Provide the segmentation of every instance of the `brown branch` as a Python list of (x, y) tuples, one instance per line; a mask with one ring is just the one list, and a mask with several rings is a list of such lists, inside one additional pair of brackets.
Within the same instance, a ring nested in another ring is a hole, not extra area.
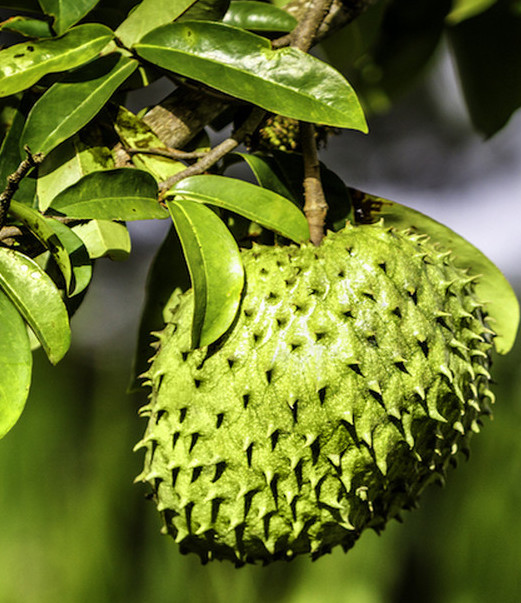
[(7, 177), (7, 184), (4, 190), (0, 195), (0, 229), (4, 226), (7, 216), (12, 198), (16, 193), (22, 180), (32, 169), (43, 161), (44, 155), (40, 153), (32, 155), (27, 148), (26, 150), (27, 158), (21, 162), (16, 171), (11, 174)]
[(319, 245), (323, 238), (325, 221), (328, 208), (323, 189), (320, 174), (320, 164), (317, 151), (315, 128), (313, 124), (305, 122), (301, 122), (300, 126), (301, 132), (301, 142), (303, 154), (304, 170), (304, 192), (305, 198), (304, 211), (309, 225), (311, 242), (315, 245)]
[(189, 152), (176, 149), (164, 148), (166, 149), (156, 148), (141, 149), (135, 148), (124, 148), (125, 152), (130, 156), (137, 155), (149, 155), (163, 157), (178, 160), (186, 160), (203, 158), (207, 155), (208, 151), (195, 151)]
[(6, 226), (0, 229), (0, 241), (5, 241), (23, 235), (22, 230), (16, 226)]
[[(313, 41), (312, 45), (316, 44), (351, 22), (378, 0), (333, 0), (328, 13), (320, 24)], [(294, 0), (283, 8), (299, 20), (304, 18), (308, 5), (308, 0)], [(293, 38), (293, 31), (273, 41), (272, 48), (279, 48), (291, 45)]]
[(254, 106), (249, 116), (230, 138), (226, 139), (208, 152), (194, 164), (182, 171), (174, 175), (160, 185), (160, 192), (162, 197), (173, 185), (187, 177), (204, 173), (227, 154), (232, 151), (258, 128), (266, 116), (266, 112), (262, 109)]

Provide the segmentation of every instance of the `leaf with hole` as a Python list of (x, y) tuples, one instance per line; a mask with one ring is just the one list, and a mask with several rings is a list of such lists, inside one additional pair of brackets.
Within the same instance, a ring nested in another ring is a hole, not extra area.
[(35, 103), (28, 116), (20, 143), (20, 148), (30, 147), (32, 153), (48, 153), (61, 143), (78, 132), (82, 128), (99, 112), (118, 88), (134, 71), (138, 65), (137, 61), (121, 55), (117, 52), (98, 59), (67, 76), (63, 80), (52, 85)]
[(235, 318), (239, 305), (244, 282), (244, 270), (239, 250), (233, 237), (225, 225), (213, 211), (202, 204), (192, 201), (169, 201), (167, 205), (180, 240), (187, 263), (194, 292), (194, 310), (192, 328), (192, 344), (194, 348), (210, 345), (226, 332)]
[(182, 180), (169, 190), (170, 194), (220, 207), (234, 212), (282, 235), (296, 242), (303, 242), (309, 239), (309, 229), (305, 216), (297, 206), (289, 200), (272, 191), (241, 180), (215, 175), (203, 175), (189, 177)]
[(0, 369), (2, 376), (0, 383), (0, 439), (8, 432), (18, 420), (24, 408), (30, 387), (32, 366), (32, 357), (30, 343), (25, 324), (17, 309), (0, 288)]
[(87, 63), (96, 57), (110, 41), (113, 37), (113, 32), (102, 24), (88, 23), (73, 28), (61, 37), (17, 44), (0, 51), (0, 96), (7, 96), (29, 88), (45, 75), (73, 69)]
[(57, 288), (51, 279), (39, 266), (36, 262), (21, 253), (14, 250), (0, 247), (0, 287), (16, 307), (41, 343), (51, 363), (56, 364), (66, 353), (70, 344), (70, 329), (67, 311)]
[(128, 221), (133, 220), (160, 219), (169, 217), (166, 209), (160, 205), (157, 199), (157, 184), (152, 175), (145, 171), (129, 168), (119, 168), (119, 169), (100, 171), (88, 174), (56, 196), (51, 204), (51, 209), (70, 217), (87, 219), (120, 220)]
[(296, 119), (340, 127), (350, 128), (367, 132), (367, 127), (364, 115), (354, 90), (341, 74), (327, 64), (312, 56), (293, 48), (272, 49), (269, 41), (265, 38), (226, 24), (194, 21), (166, 25), (147, 34), (135, 47), (138, 54), (145, 59), (163, 68), (201, 82), (225, 93), (257, 105), (269, 111)]

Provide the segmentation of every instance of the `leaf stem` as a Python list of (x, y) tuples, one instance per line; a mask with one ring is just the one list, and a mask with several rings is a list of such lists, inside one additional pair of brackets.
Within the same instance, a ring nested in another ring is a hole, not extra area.
[(0, 229), (4, 226), (9, 209), (11, 200), (16, 193), (22, 180), (31, 170), (42, 162), (44, 158), (44, 156), (41, 152), (34, 155), (26, 148), (27, 158), (21, 162), (15, 172), (14, 172), (7, 177), (7, 184), (0, 196)]
[(189, 176), (202, 174), (210, 168), (228, 153), (232, 151), (258, 128), (266, 116), (266, 111), (258, 107), (254, 107), (248, 117), (236, 131), (228, 138), (209, 151), (195, 163), (184, 170), (174, 175), (164, 182), (160, 184), (160, 197), (164, 197), (165, 193), (178, 182)]

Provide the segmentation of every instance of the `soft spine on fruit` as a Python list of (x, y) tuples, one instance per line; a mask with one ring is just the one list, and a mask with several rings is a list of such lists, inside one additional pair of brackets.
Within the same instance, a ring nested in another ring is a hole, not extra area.
[(237, 564), (290, 558), (303, 552), (317, 558), (339, 544), (348, 551), (366, 527), (380, 531), (389, 519), (416, 505), (420, 492), (432, 481), (443, 480), (446, 469), (458, 451), (467, 452), (470, 434), (479, 431), (480, 418), (494, 399), (489, 389), (489, 358), (493, 334), (485, 324), (482, 303), (473, 295), (473, 277), (453, 265), (449, 252), (436, 248), (426, 237), (410, 232), (400, 232), (380, 225), (347, 226), (339, 233), (329, 233), (320, 246), (255, 247), (243, 251), (247, 282), (238, 317), (228, 333), (209, 348), (189, 349), (193, 296), (191, 290), (177, 298), (168, 326), (158, 336), (158, 351), (146, 376), (151, 387), (150, 403), (141, 410), (150, 420), (144, 437), (137, 448), (146, 448), (145, 467), (138, 479), (150, 483), (166, 532), (171, 534), (183, 552), (197, 552), (203, 561), (228, 558)]

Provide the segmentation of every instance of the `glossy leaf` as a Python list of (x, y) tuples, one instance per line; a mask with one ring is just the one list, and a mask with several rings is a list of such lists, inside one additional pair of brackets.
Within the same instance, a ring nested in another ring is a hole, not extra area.
[(504, 126), (516, 110), (521, 107), (521, 57), (519, 42), (521, 38), (521, 11), (516, 11), (514, 3), (500, 2), (488, 10), (449, 29), (449, 37), (469, 114), (476, 129), (486, 136), (492, 136)]
[(9, 215), (22, 222), (40, 241), (50, 252), (62, 274), (66, 283), (67, 291), (70, 291), (72, 284), (72, 269), (69, 256), (61, 241), (44, 217), (37, 211), (25, 205), (11, 200)]
[(48, 38), (53, 37), (53, 33), (51, 29), (50, 25), (47, 21), (21, 16), (14, 16), (1, 23), (0, 24), (0, 31), (5, 30), (14, 32), (30, 38)]
[(228, 11), (223, 19), (224, 23), (244, 29), (255, 31), (284, 32), (289, 32), (297, 25), (297, 21), (295, 17), (279, 7), (269, 4), (246, 0), (236, 0), (230, 4)]
[[(157, 137), (149, 126), (141, 119), (124, 107), (120, 107), (114, 125), (116, 131), (121, 141), (126, 147), (134, 149), (168, 149), (168, 147)], [(152, 174), (158, 182), (165, 181), (171, 176), (185, 169), (185, 165), (179, 161), (169, 158), (144, 154), (132, 154), (132, 161), (137, 168), (146, 170)]]
[(53, 27), (57, 35), (61, 35), (70, 27), (79, 21), (92, 10), (99, 0), (38, 0), (44, 12), (48, 15), (54, 17)]
[(217, 206), (232, 211), (280, 234), (296, 242), (303, 242), (309, 240), (309, 229), (305, 216), (297, 206), (289, 200), (269, 190), (244, 181), (226, 177), (213, 175), (191, 176), (182, 180), (170, 190), (169, 194)]
[(24, 255), (14, 250), (0, 247), (0, 287), (17, 308), (42, 345), (50, 361), (55, 364), (64, 356), (70, 346), (70, 329), (67, 311), (56, 286), (47, 274), (40, 268), (36, 262)]
[(92, 277), (92, 263), (85, 244), (79, 236), (70, 228), (66, 225), (52, 218), (45, 218), (47, 222), (56, 234), (67, 253), (70, 260), (73, 275), (72, 286), (69, 297), (77, 295), (85, 290), (88, 286)]
[(70, 70), (87, 63), (96, 57), (112, 38), (114, 34), (106, 27), (99, 24), (83, 24), (69, 30), (66, 34), (59, 38), (17, 44), (0, 51), (0, 96), (8, 96), (30, 87), (46, 74)]
[(117, 52), (100, 58), (55, 84), (40, 97), (29, 113), (20, 143), (20, 148), (29, 147), (33, 153), (48, 153), (62, 142), (75, 134), (98, 113), (121, 84), (131, 75), (138, 65), (137, 61), (123, 56)]
[(116, 36), (128, 47), (133, 45), (149, 32), (165, 24), (172, 22), (194, 4), (196, 0), (142, 0), (141, 2), (118, 27), (115, 32)]
[(177, 19), (177, 21), (194, 20), (219, 21), (225, 14), (230, 4), (230, 0), (197, 0), (194, 4)]
[(171, 228), (153, 260), (148, 273), (145, 294), (144, 306), (141, 315), (138, 337), (134, 358), (129, 389), (133, 391), (141, 387), (140, 376), (147, 370), (152, 351), (151, 345), (154, 340), (152, 333), (163, 328), (169, 316), (165, 316), (165, 308), (173, 295), (177, 295), (189, 288), (190, 284), (190, 277), (183, 256), (182, 248), (176, 231)]
[(365, 212), (364, 220), (375, 221), (383, 217), (386, 224), (400, 228), (410, 228), (429, 235), (435, 241), (452, 251), (454, 262), (463, 269), (470, 269), (471, 273), (482, 277), (475, 284), (476, 293), (485, 306), (491, 321), (490, 325), (497, 335), (494, 340), (496, 350), (501, 354), (506, 354), (513, 346), (519, 324), (520, 311), (516, 295), (503, 274), (487, 257), (469, 242), (446, 226), (415, 210), (392, 201), (350, 189), (351, 194), (359, 211)]
[(301, 200), (286, 183), (275, 158), (266, 155), (246, 153), (232, 153), (230, 159), (236, 158), (245, 162), (251, 170), (259, 185), (264, 188), (272, 191), (292, 201), (297, 204)]
[(134, 46), (140, 56), (161, 67), (204, 83), (230, 95), (255, 104), (269, 111), (297, 119), (335, 126), (367, 131), (365, 119), (355, 92), (347, 81), (333, 68), (316, 58), (293, 48), (272, 49), (269, 41), (262, 37), (225, 24), (195, 21), (166, 25), (151, 32)]
[(77, 183), (70, 186), (57, 195), (51, 203), (51, 208), (69, 217), (88, 219), (117, 220), (139, 220), (168, 218), (168, 212), (157, 202), (157, 183), (149, 173), (139, 170), (128, 168), (93, 172), (80, 179)]
[(73, 227), (73, 231), (83, 242), (87, 249), (90, 258), (94, 259), (106, 257), (114, 261), (123, 261), (127, 259), (131, 250), (131, 240), (127, 228), (123, 223), (104, 220), (92, 220), (87, 223), (78, 225)]
[(40, 211), (45, 212), (56, 195), (69, 186), (75, 183), (88, 173), (108, 169), (114, 169), (114, 161), (110, 151), (107, 147), (99, 146), (95, 143), (87, 144), (81, 140), (77, 135), (61, 144), (48, 154), (43, 162), (39, 167), (37, 184), (38, 204)]
[(18, 420), (24, 408), (30, 387), (32, 366), (32, 357), (29, 339), (24, 322), (16, 308), (0, 288), (0, 370), (2, 377), (0, 381), (0, 439), (8, 432)]
[(222, 221), (212, 210), (197, 202), (186, 201), (168, 201), (168, 207), (181, 242), (187, 263), (194, 292), (194, 313), (192, 329), (192, 344), (194, 348), (210, 345), (226, 332), (234, 320), (239, 306), (244, 280), (244, 270), (238, 247), (233, 237)]

